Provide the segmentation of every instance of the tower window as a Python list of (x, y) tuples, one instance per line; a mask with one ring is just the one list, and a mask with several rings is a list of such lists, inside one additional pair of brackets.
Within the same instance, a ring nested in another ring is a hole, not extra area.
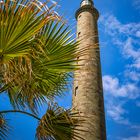
[(81, 33), (80, 31), (78, 34), (78, 39), (80, 37)]
[(80, 14), (78, 18), (82, 17), (81, 16)]
[(77, 94), (78, 86), (76, 86), (75, 89), (75, 97)]
[(77, 65), (79, 61), (79, 57), (77, 57)]

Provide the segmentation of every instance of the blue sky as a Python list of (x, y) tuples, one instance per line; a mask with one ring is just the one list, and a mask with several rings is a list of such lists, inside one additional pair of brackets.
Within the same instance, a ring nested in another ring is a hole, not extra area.
[[(99, 28), (99, 33), (101, 53), (102, 72), (103, 76), (103, 81), (105, 101), (106, 118), (107, 128), (107, 132), (108, 140), (140, 140), (140, 79), (140, 29), (140, 0), (94, 0), (95, 6), (100, 12), (100, 17), (98, 22)], [(17, 115), (11, 114), (7, 117), (12, 119), (13, 131), (7, 140), (33, 140), (34, 138), (35, 128), (37, 124), (37, 121), (22, 115), (16, 114)], [(80, 0), (59, 0), (58, 12), (65, 17), (64, 18), (74, 33), (76, 32), (76, 21), (74, 17), (76, 9), (79, 8)], [(71, 107), (71, 93), (69, 90), (69, 95), (64, 97), (63, 99), (59, 99), (59, 104), (65, 107)], [(7, 100), (6, 96), (2, 96), (0, 100), (2, 103), (0, 109), (9, 109), (10, 105)], [(42, 115), (45, 111), (45, 107), (41, 111)]]

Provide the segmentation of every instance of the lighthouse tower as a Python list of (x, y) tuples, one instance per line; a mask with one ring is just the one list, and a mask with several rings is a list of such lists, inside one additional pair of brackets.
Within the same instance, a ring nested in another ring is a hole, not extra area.
[[(81, 49), (86, 48), (87, 52), (85, 56), (80, 56), (76, 59), (78, 59), (82, 60), (77, 63), (81, 65), (80, 70), (76, 71), (75, 74), (73, 93), (73, 107), (81, 112), (85, 118), (85, 122), (81, 124), (78, 125), (81, 125), (76, 128), (80, 128), (86, 131), (80, 131), (80, 135), (83, 139), (88, 140), (106, 140), (105, 116), (104, 109), (104, 101), (103, 97), (102, 80), (101, 68), (100, 59), (100, 53), (98, 35), (98, 29), (97, 22), (99, 15), (98, 11), (95, 9), (94, 4), (92, 0), (82, 0), (80, 8), (76, 11), (77, 27), (77, 38), (80, 42), (79, 49)], [(80, 137), (79, 140), (81, 140)]]

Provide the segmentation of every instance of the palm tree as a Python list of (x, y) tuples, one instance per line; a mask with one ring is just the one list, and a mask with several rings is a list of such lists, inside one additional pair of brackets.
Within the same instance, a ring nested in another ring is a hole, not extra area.
[[(38, 139), (43, 140), (61, 140), (70, 139), (75, 136), (79, 138), (78, 132), (74, 132), (73, 129), (77, 124), (76, 122), (82, 120), (77, 120), (77, 114), (71, 110), (65, 110), (61, 108), (54, 104), (48, 105), (48, 109), (45, 115), (41, 118), (38, 117), (38, 106), (53, 100), (57, 96), (61, 96), (66, 88), (67, 83), (68, 85), (68, 80), (71, 74), (69, 73), (77, 69), (74, 62), (78, 60), (75, 59), (85, 51), (83, 50), (78, 51), (78, 44), (70, 35), (70, 31), (65, 25), (60, 16), (53, 10), (56, 5), (52, 4), (49, 8), (45, 5), (48, 3), (42, 3), (36, 0), (4, 0), (0, 2), (0, 71), (0, 93), (2, 94), (7, 93), (10, 100), (11, 105), (13, 106), (13, 110), (0, 111), (0, 138), (4, 139), (7, 135), (9, 128), (8, 123), (5, 118), (5, 114), (12, 113), (22, 113), (30, 116), (36, 118), (39, 122), (36, 135)], [(30, 108), (31, 113), (25, 111), (25, 108)]]

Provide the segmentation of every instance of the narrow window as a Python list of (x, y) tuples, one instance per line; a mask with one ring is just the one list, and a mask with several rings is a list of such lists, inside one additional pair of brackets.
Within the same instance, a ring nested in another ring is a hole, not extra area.
[(78, 18), (82, 17), (81, 16), (80, 14)]
[(78, 86), (76, 87), (75, 88), (75, 97), (77, 94)]
[(77, 57), (77, 65), (79, 61), (79, 57)]
[(80, 37), (81, 33), (80, 31), (78, 34), (78, 39)]

